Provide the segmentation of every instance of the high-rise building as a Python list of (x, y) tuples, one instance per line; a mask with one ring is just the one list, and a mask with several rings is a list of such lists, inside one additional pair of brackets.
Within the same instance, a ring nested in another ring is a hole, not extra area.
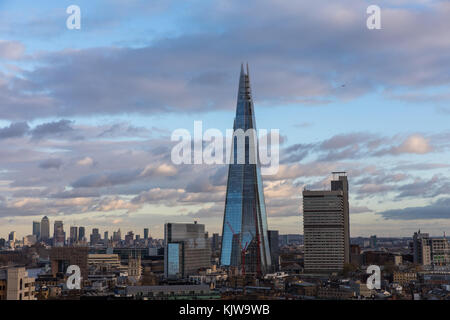
[(53, 245), (57, 247), (60, 246), (64, 246), (66, 237), (63, 226), (63, 222), (61, 221), (55, 221), (54, 224), (54, 228)]
[(131, 246), (135, 245), (134, 244), (134, 233), (131, 231), (129, 231), (125, 236), (125, 241), (126, 245)]
[(207, 233), (203, 224), (195, 224), (173, 223), (165, 223), (164, 268), (164, 273), (166, 278), (184, 278), (190, 275), (196, 274), (199, 269), (211, 267), (211, 249)]
[(33, 234), (36, 238), (36, 240), (40, 240), (40, 231), (41, 225), (39, 221), (33, 221), (32, 236)]
[(370, 236), (369, 244), (372, 249), (377, 248), (377, 236), (375, 235), (371, 235), (373, 236)]
[(149, 229), (148, 228), (144, 228), (144, 240), (147, 240), (149, 237)]
[(267, 234), (267, 220), (262, 180), (255, 136), (252, 132), (256, 129), (254, 110), (250, 85), (249, 71), (245, 72), (243, 66), (241, 67), (236, 113), (233, 129), (232, 154), (229, 166), (227, 188), (223, 224), (220, 262), (222, 266), (237, 268), (242, 274), (250, 274), (261, 275), (270, 271), (271, 260)]
[(114, 231), (113, 234), (113, 241), (116, 242), (120, 242), (121, 240), (121, 232), (119, 228), (118, 231)]
[(71, 226), (70, 228), (70, 232), (69, 241), (71, 245), (72, 245), (78, 242), (78, 227), (74, 226)]
[(49, 240), (50, 236), (50, 222), (47, 216), (44, 216), (41, 221), (41, 231), (40, 229), (41, 240), (45, 242)]
[(333, 172), (333, 179), (331, 182), (331, 190), (323, 191), (317, 191), (303, 190), (303, 215), (304, 237), (304, 263), (305, 271), (322, 272), (326, 273), (342, 271), (345, 264), (349, 263), (350, 259), (349, 211), (348, 194), (348, 184), (347, 177), (345, 172)]
[(104, 234), (104, 242), (107, 243), (109, 239), (109, 235), (108, 231), (105, 231)]
[(271, 259), (272, 270), (274, 271), (278, 271), (279, 269), (279, 257), (280, 253), (279, 244), (279, 232), (276, 230), (268, 230), (268, 236)]
[(429, 234), (427, 233), (421, 233), (420, 230), (419, 231), (414, 233), (413, 238), (413, 262), (417, 264), (426, 265), (430, 265), (431, 263), (431, 249), (429, 243)]
[(91, 245), (95, 245), (99, 243), (101, 240), (101, 236), (98, 228), (93, 228), (90, 237), (90, 243)]
[(220, 248), (220, 237), (218, 233), (213, 233), (212, 238), (212, 242), (211, 244), (213, 252), (219, 250)]
[(9, 234), (8, 239), (8, 241), (12, 242), (10, 243), (15, 243), (16, 241), (16, 233), (15, 231), (11, 231)]
[(81, 226), (78, 229), (78, 241), (81, 242), (85, 241), (85, 236), (86, 238), (85, 231), (85, 227)]

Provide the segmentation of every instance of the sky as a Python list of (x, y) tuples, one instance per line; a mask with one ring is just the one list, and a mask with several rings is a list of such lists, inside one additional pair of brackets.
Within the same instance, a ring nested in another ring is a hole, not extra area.
[[(288, 0), (140, 1), (136, 0), (52, 1), (0, 0), (0, 237), (6, 238), (10, 231), (15, 230), (19, 238), (31, 233), (33, 221), (48, 215), (52, 226), (55, 220), (64, 220), (66, 233), (70, 225), (98, 227), (101, 231), (132, 231), (142, 235), (145, 226), (153, 237), (163, 237), (164, 222), (204, 222), (209, 233), (221, 233), (226, 187), (227, 165), (175, 165), (171, 160), (171, 132), (181, 127), (193, 132), (194, 120), (203, 121), (203, 128), (232, 129), (241, 63), (249, 63), (257, 128), (281, 130), (280, 168), (277, 174), (263, 177), (269, 228), (282, 233), (302, 233), (302, 189), (328, 189), (332, 171), (347, 171), (349, 180), (351, 236), (410, 236), (419, 229), (437, 237), (450, 230), (450, 64), (450, 2), (426, 0), (389, 0), (296, 1)], [(371, 3), (381, 7), (381, 29), (368, 30), (366, 9)], [(81, 10), (81, 29), (66, 28), (66, 8), (77, 4)]]

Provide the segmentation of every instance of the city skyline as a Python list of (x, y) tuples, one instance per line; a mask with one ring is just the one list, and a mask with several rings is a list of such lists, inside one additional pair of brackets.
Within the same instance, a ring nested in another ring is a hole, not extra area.
[(23, 1), (3, 1), (0, 7), (0, 188), (0, 238), (6, 238), (13, 229), (19, 238), (31, 234), (32, 222), (48, 216), (51, 224), (60, 219), (67, 225), (82, 225), (89, 229), (137, 231), (147, 226), (151, 235), (163, 239), (165, 222), (202, 222), (210, 233), (221, 233), (226, 189), (227, 165), (174, 165), (170, 158), (170, 134), (179, 127), (193, 132), (194, 121), (202, 120), (205, 128), (229, 129), (234, 117), (236, 85), (240, 63), (248, 61), (252, 70), (252, 83), (259, 128), (280, 129), (280, 171), (274, 176), (263, 177), (269, 227), (283, 234), (302, 234), (301, 194), (304, 188), (322, 189), (329, 185), (332, 171), (348, 171), (351, 236), (410, 236), (418, 229), (426, 230), (430, 235), (439, 236), (450, 229), (450, 156), (448, 55), (450, 41), (448, 37), (450, 4), (444, 1), (412, 1), (396, 3), (381, 0), (382, 30), (367, 30), (367, 2), (360, 0), (345, 1), (338, 3), (298, 3), (260, 0), (248, 2), (176, 3), (171, 1), (151, 3), (108, 1), (79, 1), (82, 17), (81, 30), (67, 30), (66, 4), (43, 0), (35, 4)]

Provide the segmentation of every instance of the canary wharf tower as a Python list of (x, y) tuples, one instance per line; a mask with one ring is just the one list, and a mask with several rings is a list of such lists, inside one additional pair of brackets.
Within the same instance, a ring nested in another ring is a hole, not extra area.
[[(259, 163), (257, 145), (251, 142), (250, 137), (244, 137), (245, 143), (240, 144), (245, 148), (238, 148), (239, 143), (236, 136), (233, 135), (231, 160), (229, 166), (223, 226), (220, 264), (225, 267), (235, 267), (242, 274), (252, 274), (258, 276), (269, 272), (271, 263), (267, 229), (267, 220), (262, 182)], [(246, 132), (250, 129), (256, 130), (254, 107), (252, 99), (248, 66), (246, 72), (242, 64), (239, 85), (236, 113), (233, 129), (234, 135), (238, 132)], [(245, 161), (238, 161), (239, 153), (245, 149)], [(256, 155), (256, 161), (250, 161), (250, 154)]]

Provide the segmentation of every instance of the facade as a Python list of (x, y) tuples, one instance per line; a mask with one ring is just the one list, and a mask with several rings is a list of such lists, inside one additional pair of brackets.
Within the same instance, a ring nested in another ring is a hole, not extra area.
[(11, 231), (8, 236), (8, 241), (11, 241), (9, 242), (13, 244), (15, 243), (17, 239), (16, 238), (16, 233), (15, 231)]
[(66, 273), (68, 266), (73, 265), (79, 266), (81, 273), (82, 279), (88, 279), (88, 247), (52, 247), (50, 253), (50, 258), (52, 274), (53, 277), (63, 277)]
[(271, 271), (271, 260), (267, 232), (267, 220), (262, 180), (260, 170), (260, 166), (255, 136), (246, 133), (256, 129), (254, 110), (250, 85), (249, 72), (245, 73), (242, 65), (241, 70), (235, 119), (233, 129), (232, 152), (229, 166), (222, 235), (220, 262), (222, 266), (237, 268), (243, 274), (250, 274), (261, 275)]
[(92, 234), (90, 236), (90, 243), (91, 245), (95, 245), (99, 243), (100, 243), (101, 239), (101, 234), (100, 236), (99, 229), (97, 228), (93, 228), (92, 230)]
[(70, 233), (69, 240), (70, 244), (74, 244), (78, 242), (78, 228), (75, 226), (71, 226), (70, 229)]
[(37, 240), (40, 240), (40, 231), (41, 225), (39, 221), (33, 221), (32, 234), (33, 235), (35, 236)]
[(348, 187), (347, 176), (341, 172), (333, 173), (334, 177), (331, 183), (331, 190), (327, 191), (315, 191), (303, 190), (303, 213), (304, 235), (304, 263), (305, 271), (310, 272), (321, 272), (325, 273), (338, 272), (343, 270), (344, 265), (350, 262), (349, 210), (348, 197)]
[(54, 246), (59, 247), (63, 246), (65, 245), (65, 241), (66, 235), (64, 231), (63, 224), (63, 222), (61, 221), (55, 221), (54, 226), (54, 231), (53, 242)]
[(398, 283), (402, 285), (407, 284), (414, 281), (417, 281), (417, 273), (415, 272), (394, 272), (393, 277), (393, 282)]
[(81, 226), (78, 229), (78, 241), (81, 242), (85, 241), (85, 227)]
[(41, 221), (41, 231), (40, 229), (41, 240), (45, 242), (46, 240), (47, 242), (50, 237), (50, 224), (49, 220), (47, 216), (44, 216)]
[(430, 238), (428, 233), (421, 233), (419, 229), (419, 231), (414, 233), (413, 238), (413, 255), (414, 263), (426, 266), (444, 266), (450, 264), (450, 245), (448, 241), (445, 237), (441, 238)]
[(271, 258), (272, 270), (275, 271), (279, 271), (279, 257), (280, 253), (279, 244), (279, 232), (275, 230), (268, 230), (268, 237), (270, 250)]
[(34, 279), (29, 277), (28, 273), (24, 267), (8, 267), (0, 269), (0, 300), (36, 300), (35, 293), (35, 284)]
[(169, 223), (165, 223), (165, 234), (164, 273), (166, 278), (185, 278), (191, 275), (197, 274), (198, 270), (202, 268), (208, 268), (211, 264), (211, 248), (207, 233), (205, 231), (205, 225), (194, 223), (195, 224)]
[(419, 231), (414, 233), (413, 238), (413, 259), (414, 263), (424, 265), (430, 265), (431, 263), (431, 251), (429, 245), (429, 234), (427, 233), (421, 233), (420, 230)]

